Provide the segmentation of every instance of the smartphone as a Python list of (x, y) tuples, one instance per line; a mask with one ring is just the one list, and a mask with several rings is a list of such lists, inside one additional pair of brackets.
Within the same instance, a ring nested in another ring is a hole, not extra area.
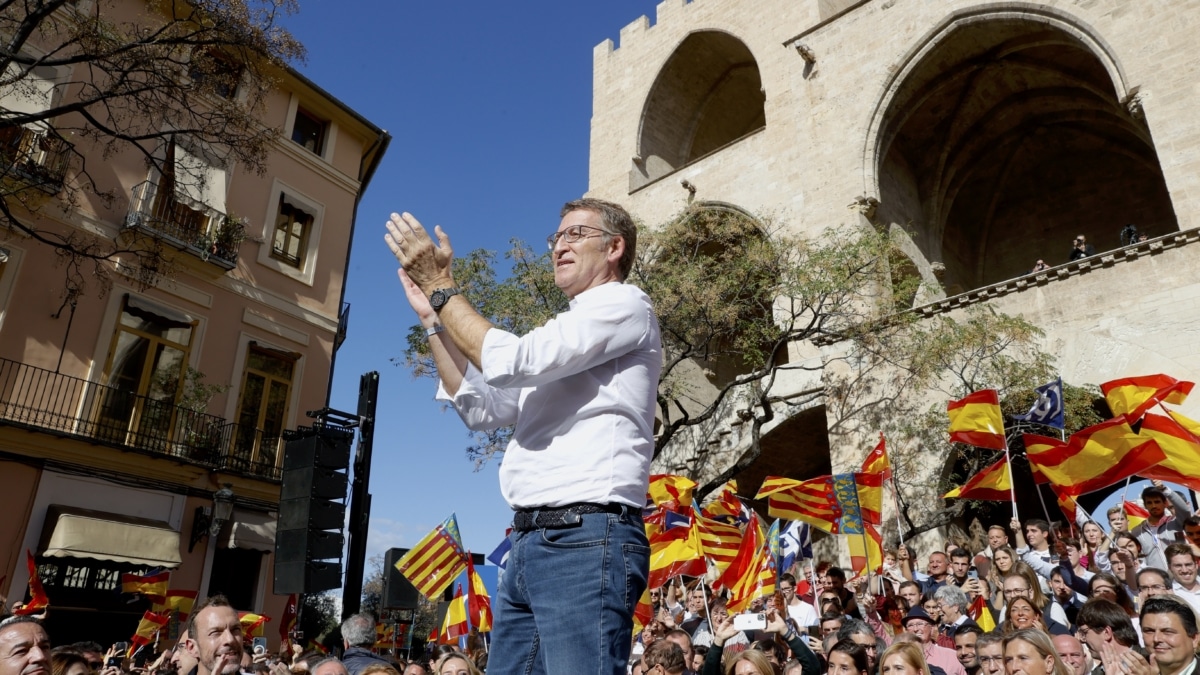
[(265, 654), (267, 650), (267, 641), (265, 637), (255, 637), (252, 642), (253, 646), (253, 653), (256, 655)]
[(735, 615), (733, 624), (735, 628), (741, 631), (754, 630), (761, 630), (765, 629), (766, 625), (765, 613), (746, 613)]
[(112, 646), (116, 653), (106, 661), (106, 667), (120, 667), (125, 656), (128, 651), (129, 646), (127, 642), (117, 642)]

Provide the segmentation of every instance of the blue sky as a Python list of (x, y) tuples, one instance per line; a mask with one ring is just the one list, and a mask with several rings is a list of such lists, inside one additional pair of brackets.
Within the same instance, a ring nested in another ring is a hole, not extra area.
[(470, 438), (457, 416), (433, 401), (434, 381), (417, 379), (388, 360), (400, 354), (407, 330), (416, 321), (397, 283), (395, 262), (383, 243), (383, 224), (389, 212), (408, 210), (428, 225), (441, 224), (460, 253), (481, 247), (503, 252), (512, 236), (538, 242), (556, 229), (560, 205), (586, 192), (592, 77), (592, 48), (643, 14), (653, 18), (655, 2), (644, 0), (481, 2), (378, 0), (350, 3), (332, 0), (301, 0), (301, 11), (285, 23), (308, 48), (308, 62), (297, 66), (306, 76), (392, 134), (393, 141), (360, 206), (347, 289), (352, 308), (349, 335), (338, 356), (332, 406), (342, 410), (355, 410), (360, 374), (376, 369), (382, 375), (370, 489), (373, 495), (369, 556), (396, 546), (410, 546), (453, 512), (457, 514), (465, 545), (474, 552), (488, 554), (501, 540), (512, 515), (499, 494), (496, 463), (476, 472), (464, 452)]

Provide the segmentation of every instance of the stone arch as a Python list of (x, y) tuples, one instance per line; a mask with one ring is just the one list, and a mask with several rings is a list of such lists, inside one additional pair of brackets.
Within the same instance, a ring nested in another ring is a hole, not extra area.
[(638, 135), (637, 154), (631, 174), (631, 188), (636, 189), (765, 126), (765, 95), (757, 62), (747, 45), (732, 34), (717, 29), (692, 32), (684, 38), (664, 64), (651, 88), (644, 105)]
[(949, 295), (1025, 274), (1039, 258), (1051, 265), (1067, 262), (1073, 236), (1084, 233), (1098, 252), (1120, 246), (1119, 232), (1127, 222), (1154, 236), (1179, 228), (1150, 132), (1112, 52), (1090, 29), (1065, 14), (1048, 8), (1009, 4), (981, 6), (953, 14), (907, 55), (873, 113), (865, 149), (866, 193), (880, 200), (877, 216), (884, 223), (907, 228), (926, 263), (943, 271), (942, 286)]

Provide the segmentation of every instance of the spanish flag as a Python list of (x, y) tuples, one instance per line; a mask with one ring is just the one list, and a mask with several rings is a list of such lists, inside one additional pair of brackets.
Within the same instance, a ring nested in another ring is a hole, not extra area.
[(979, 595), (972, 602), (968, 608), (968, 614), (973, 621), (975, 621), (985, 633), (989, 633), (996, 628), (996, 624), (987, 605), (983, 595)]
[(943, 498), (956, 498), (993, 501), (1012, 501), (1011, 477), (1006, 456), (1001, 456), (998, 461), (982, 470), (969, 479), (965, 484), (946, 493)]
[(244, 636), (252, 637), (264, 637), (264, 625), (271, 620), (270, 617), (249, 612), (239, 612), (239, 621), (242, 626)]
[(463, 595), (461, 584), (457, 588), (454, 598), (449, 604), (438, 639), (439, 643), (446, 644), (452, 644), (457, 643), (458, 638), (469, 633), (467, 613), (467, 600)]
[(1143, 507), (1133, 502), (1123, 500), (1122, 503), (1123, 510), (1126, 516), (1127, 523), (1126, 528), (1131, 531), (1150, 517), (1149, 512)]
[(157, 613), (167, 613), (178, 612), (180, 622), (187, 622), (198, 595), (198, 591), (178, 590), (169, 590), (164, 597), (154, 600), (153, 611)]
[(1124, 416), (1128, 421), (1135, 422), (1150, 408), (1160, 402), (1183, 404), (1194, 385), (1192, 382), (1180, 381), (1163, 374), (1123, 378), (1103, 383), (1100, 387), (1114, 416)]
[(857, 486), (859, 505), (862, 511), (864, 522), (880, 526), (882, 522), (882, 510), (883, 488), (884, 483), (891, 478), (891, 470), (883, 434), (881, 433), (878, 445), (868, 455), (862, 465), (861, 472), (855, 474)]
[(1086, 428), (1072, 435), (1067, 444), (1052, 438), (1028, 434), (1023, 436), (1030, 466), (1039, 471), (1052, 483), (1062, 489), (1064, 494), (1075, 496), (1104, 488), (1130, 476), (1139, 474), (1163, 461), (1167, 457), (1155, 441), (1136, 435), (1122, 416)]
[(126, 657), (131, 658), (141, 646), (148, 644), (153, 641), (155, 635), (169, 623), (170, 614), (162, 614), (146, 611), (143, 616), (134, 634), (129, 641), (129, 646)]
[(156, 602), (162, 603), (168, 591), (170, 574), (168, 570), (157, 574), (146, 576), (142, 576), (126, 573), (121, 574), (122, 593), (140, 594)]
[(683, 507), (691, 506), (693, 502), (693, 492), (697, 485), (694, 481), (684, 476), (668, 474), (657, 474), (650, 476), (647, 497), (657, 506), (673, 510)]
[(1156, 442), (1166, 455), (1166, 459), (1157, 465), (1139, 473), (1141, 477), (1179, 483), (1193, 490), (1200, 490), (1200, 440), (1182, 424), (1178, 420), (1184, 420), (1194, 426), (1196, 423), (1172, 411), (1172, 418), (1147, 412), (1143, 417), (1139, 436), (1151, 439)]
[(31, 552), (27, 548), (27, 566), (29, 575), (28, 586), (31, 600), (20, 608), (13, 611), (13, 615), (33, 615), (49, 607), (49, 602), (37, 570), (35, 559)]
[(699, 529), (690, 513), (677, 513), (673, 511), (661, 510), (666, 522), (665, 526), (652, 533), (648, 538), (650, 547), (649, 586), (654, 587), (662, 586), (669, 578), (679, 575), (702, 576), (707, 570)]
[(470, 623), (481, 633), (492, 631), (493, 617), (489, 595), (480, 575), (476, 571), (469, 555), (467, 561), (467, 566), (469, 582), (468, 593), (468, 606)]
[(738, 520), (743, 512), (743, 505), (737, 494), (737, 480), (730, 480), (721, 487), (711, 501), (702, 508), (701, 515), (706, 519), (723, 521), (732, 523)]
[(1007, 446), (1002, 415), (997, 391), (990, 389), (973, 392), (961, 400), (949, 402), (947, 410), (950, 422), (949, 426), (950, 440), (978, 447), (1000, 450), (1005, 450)]
[(851, 567), (858, 575), (865, 575), (878, 571), (883, 564), (882, 536), (871, 524), (866, 524), (864, 535), (848, 535), (848, 542), (850, 551)]
[(648, 584), (634, 609), (633, 622), (633, 635), (636, 636), (640, 634), (653, 618), (653, 607), (650, 598), (650, 588)]
[(388, 622), (389, 623), (376, 623), (375, 629), (376, 637), (374, 648), (379, 649), (388, 649), (394, 647), (396, 640), (396, 632), (395, 628), (396, 624)]

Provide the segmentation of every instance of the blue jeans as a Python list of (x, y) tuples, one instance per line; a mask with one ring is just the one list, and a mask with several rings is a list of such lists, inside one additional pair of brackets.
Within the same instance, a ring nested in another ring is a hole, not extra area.
[(561, 529), (538, 529), (510, 534), (512, 547), (494, 604), (495, 621), (487, 675), (624, 675), (627, 671), (633, 628), (633, 609), (647, 586), (649, 549), (640, 512), (634, 508), (628, 514), (583, 514), (580, 526)]

